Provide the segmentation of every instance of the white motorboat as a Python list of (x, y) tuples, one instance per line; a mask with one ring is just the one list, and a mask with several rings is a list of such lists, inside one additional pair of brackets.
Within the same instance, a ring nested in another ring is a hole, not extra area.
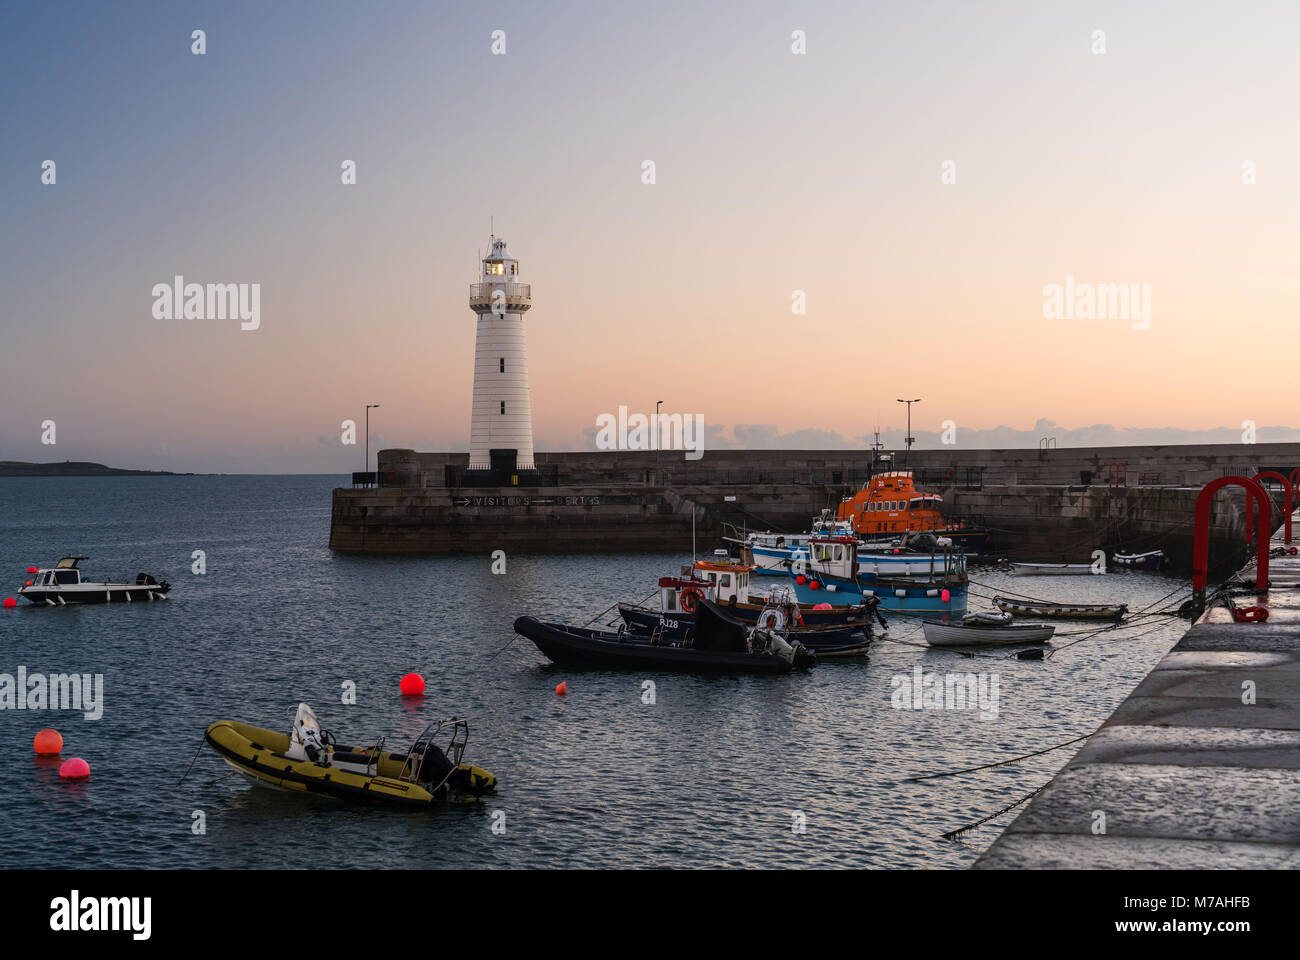
[(1092, 564), (1073, 564), (1021, 563), (1017, 562), (1011, 564), (1012, 575), (1019, 576), (1050, 575), (1054, 576), (1065, 575), (1086, 575), (1105, 572), (1101, 570), (1094, 570)]
[(1040, 643), (1049, 640), (1054, 634), (1055, 626), (1046, 624), (1013, 624), (1011, 614), (1001, 613), (978, 613), (965, 615), (960, 624), (923, 621), (923, 629), (926, 643), (936, 647), (999, 646), (1027, 643)]
[(86, 581), (82, 577), (82, 572), (77, 566), (78, 562), (89, 558), (83, 556), (66, 556), (58, 561), (56, 567), (29, 570), (29, 579), (16, 593), (33, 603), (40, 605), (56, 605), (164, 600), (171, 586), (145, 573), (139, 573), (134, 583)]

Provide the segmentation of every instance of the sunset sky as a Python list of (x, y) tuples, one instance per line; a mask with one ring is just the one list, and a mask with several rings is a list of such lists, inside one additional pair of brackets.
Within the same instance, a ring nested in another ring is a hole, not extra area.
[[(1300, 65), (1297, 3), (663, 3), (240, 3), (26, 4), (0, 21), (0, 324), (0, 460), (95, 460), (126, 467), (223, 472), (339, 472), (362, 469), (362, 449), (340, 444), (340, 422), (375, 402), (373, 445), (467, 450), (475, 321), (466, 301), (493, 218), (534, 293), (527, 329), (537, 450), (581, 449), (599, 414), (629, 408), (703, 414), (719, 445), (862, 446), (876, 423), (897, 438), (906, 420), (896, 397), (923, 397), (912, 418), (919, 434), (953, 420), (960, 444), (987, 446), (1053, 431), (1066, 442), (1233, 439), (1249, 418), (1263, 439), (1295, 439), (1297, 321), (1300, 317)], [(155, 320), (151, 289), (180, 273), (188, 282), (261, 284), (261, 329), (241, 332), (237, 320)], [(1128, 319), (1046, 319), (1044, 286), (1076, 282), (1150, 285), (1150, 329), (1136, 330)], [(343, 161), (356, 161), (357, 185), (339, 182)], [(206, 30), (206, 54), (191, 54), (192, 30)], [(44, 420), (57, 422), (57, 444), (41, 444)], [(791, 314), (793, 291), (806, 292), (807, 314)], [(505, 30), (506, 54), (492, 54), (492, 31)], [(56, 161), (56, 184), (41, 183), (43, 161)], [(791, 52), (794, 30), (806, 32), (806, 55)], [(656, 183), (642, 183), (643, 161), (655, 161)]]

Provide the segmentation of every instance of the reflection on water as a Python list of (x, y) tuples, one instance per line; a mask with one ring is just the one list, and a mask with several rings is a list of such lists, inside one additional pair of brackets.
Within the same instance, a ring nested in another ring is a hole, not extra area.
[[(906, 777), (985, 764), (1048, 747), (1093, 730), (1185, 629), (1178, 621), (1153, 620), (1066, 646), (1106, 624), (1061, 623), (1054, 657), (1042, 662), (1017, 661), (1007, 649), (967, 655), (924, 648), (917, 625), (897, 616), (868, 661), (825, 662), (806, 674), (775, 677), (709, 677), (565, 670), (552, 666), (510, 627), (520, 613), (582, 623), (617, 600), (640, 600), (688, 555), (510, 556), (505, 576), (491, 575), (489, 557), (356, 559), (327, 551), (330, 477), (0, 479), (0, 575), (16, 585), (28, 564), (50, 564), (65, 551), (89, 554), (89, 574), (154, 573), (175, 585), (168, 603), (0, 611), (0, 671), (104, 673), (105, 716), (89, 723), (80, 714), (0, 710), (0, 825), (31, 865), (108, 867), (755, 866), (963, 867), (991, 843), (1010, 814), (952, 843), (939, 835), (998, 810), (1044, 783), (1078, 747), (982, 773), (909, 784)], [(184, 784), (177, 786), (209, 722), (226, 717), (286, 730), (297, 701), (306, 699), (340, 740), (406, 746), (430, 719), (453, 713), (471, 718), (467, 759), (498, 774), (496, 797), (414, 813), (354, 806), (252, 788), (205, 747)], [(1127, 602), (1135, 612), (1182, 585), (1150, 572), (1034, 579), (975, 569), (970, 609), (989, 609), (991, 595), (1017, 593), (1075, 602)], [(918, 666), (926, 673), (973, 672), (998, 676), (998, 717), (980, 721), (974, 710), (898, 710), (891, 705), (892, 680)], [(56, 765), (33, 759), (31, 737), (46, 725), (64, 733), (64, 757), (82, 756), (93, 768), (89, 783), (60, 783)], [(397, 680), (410, 669), (426, 676), (426, 697), (403, 701)], [(191, 552), (206, 551), (207, 575), (191, 574)], [(191, 833), (195, 810), (205, 813), (206, 834)], [(645, 679), (655, 681), (655, 703), (642, 702)], [(356, 684), (357, 704), (342, 703), (348, 681)]]

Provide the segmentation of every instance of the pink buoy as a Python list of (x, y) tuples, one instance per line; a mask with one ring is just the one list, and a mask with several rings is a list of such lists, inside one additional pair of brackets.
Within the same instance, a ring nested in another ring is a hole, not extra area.
[(78, 780), (90, 778), (90, 769), (88, 764), (83, 758), (75, 757), (67, 760), (60, 767), (59, 774), (62, 779)]
[(425, 682), (420, 674), (412, 672), (402, 676), (399, 687), (401, 695), (411, 697), (422, 695), (425, 689)]
[(52, 756), (60, 753), (63, 745), (63, 738), (59, 732), (51, 728), (47, 728), (39, 731), (35, 736), (33, 742), (35, 753), (40, 756)]
[(949, 590), (945, 588), (941, 592), (941, 601), (944, 603), (950, 603), (951, 595)]
[(828, 602), (822, 602), (815, 605), (813, 609), (816, 610), (829, 610), (833, 609), (832, 605)]

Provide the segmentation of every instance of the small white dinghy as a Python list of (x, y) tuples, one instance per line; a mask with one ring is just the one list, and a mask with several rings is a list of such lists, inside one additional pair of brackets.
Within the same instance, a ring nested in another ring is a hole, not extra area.
[(1093, 566), (1089, 564), (1067, 564), (1025, 563), (1011, 563), (1011, 573), (1016, 576), (1045, 575), (1088, 575), (1094, 573)]
[(1040, 643), (1049, 640), (1054, 634), (1055, 626), (1044, 624), (1013, 624), (1011, 615), (1007, 613), (976, 613), (965, 616), (960, 624), (943, 623), (924, 621), (923, 628), (926, 641), (930, 646), (941, 647), (994, 646), (1028, 643)]

